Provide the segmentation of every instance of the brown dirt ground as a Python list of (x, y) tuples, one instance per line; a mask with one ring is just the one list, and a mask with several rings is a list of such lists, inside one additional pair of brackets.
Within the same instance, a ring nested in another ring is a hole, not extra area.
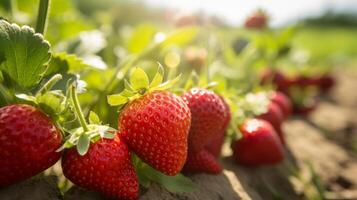
[[(230, 157), (231, 152), (226, 144), (221, 161), (225, 169), (221, 175), (214, 176), (202, 174), (190, 176), (198, 186), (198, 191), (188, 194), (174, 194), (170, 193), (158, 185), (153, 185), (148, 189), (142, 190), (140, 200), (251, 200), (268, 200), (273, 199), (294, 200), (311, 198), (310, 194), (312, 178), (315, 172), (326, 192), (325, 199), (357, 199), (357, 165), (356, 154), (353, 150), (353, 142), (357, 137), (357, 119), (354, 114), (357, 110), (357, 73), (337, 73), (338, 86), (328, 95), (323, 100), (316, 111), (307, 119), (293, 118), (284, 124), (287, 141), (287, 159), (280, 166), (249, 168), (236, 165)], [(63, 181), (63, 177), (45, 176), (38, 176), (21, 183), (0, 190), (0, 200), (43, 200), (47, 199), (82, 200), (100, 200), (104, 198), (94, 192), (90, 192), (74, 186), (62, 196), (56, 185), (57, 178)], [(57, 165), (46, 174), (60, 174), (60, 167)]]

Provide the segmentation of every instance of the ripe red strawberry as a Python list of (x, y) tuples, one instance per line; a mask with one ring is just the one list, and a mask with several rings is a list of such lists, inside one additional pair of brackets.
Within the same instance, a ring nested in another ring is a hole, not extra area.
[(335, 84), (335, 79), (330, 75), (329, 74), (325, 74), (325, 75), (318, 76), (313, 79), (315, 80), (314, 82), (317, 87), (319, 87), (319, 89), (323, 92), (328, 92), (336, 83)]
[(50, 167), (58, 161), (61, 155), (62, 154), (55, 151), (61, 146), (62, 138), (61, 132), (59, 130), (54, 124), (51, 119), (42, 112), (34, 107), (29, 105), (19, 104), (17, 105), (11, 105), (0, 108), (0, 187), (6, 186), (29, 178), (37, 174)]
[(313, 104), (307, 105), (295, 105), (293, 108), (293, 113), (298, 115), (307, 116), (317, 108), (317, 104), (315, 101)]
[(197, 153), (193, 153), (189, 152), (187, 160), (183, 170), (184, 173), (203, 173), (214, 174), (218, 174), (222, 172), (222, 168), (214, 156), (204, 149)]
[(315, 80), (314, 80), (310, 77), (309, 77), (302, 75), (298, 75), (293, 78), (292, 79), (292, 84), (295, 86), (299, 86), (297, 87), (303, 88), (311, 86), (312, 86), (316, 85), (314, 84)]
[(225, 133), (231, 119), (231, 114), (229, 106), (222, 96), (221, 98), (224, 104), (225, 112), (226, 113), (227, 113), (225, 120), (223, 129), (219, 132), (215, 134), (215, 135), (211, 140), (205, 147), (205, 149), (215, 157), (217, 157), (216, 158), (220, 156), (222, 147), (224, 143), (225, 135)]
[(119, 130), (123, 131), (123, 138), (131, 150), (135, 152), (141, 159), (151, 166), (167, 175), (175, 175), (180, 172), (186, 160), (187, 154), (187, 146), (188, 134), (191, 121), (191, 116), (189, 108), (181, 98), (172, 93), (161, 91), (157, 91), (147, 94), (129, 103), (122, 111), (119, 117)]
[(267, 121), (275, 128), (279, 127), (283, 121), (283, 115), (282, 111), (279, 106), (279, 105), (271, 101), (270, 101), (267, 107), (267, 111), (264, 113), (257, 116), (258, 119), (262, 119)]
[(270, 99), (270, 100), (279, 106), (281, 110), (283, 115), (283, 119), (287, 119), (291, 113), (292, 111), (292, 104), (289, 98), (283, 93), (278, 91), (275, 91), (271, 94)]
[(62, 159), (62, 167), (64, 175), (75, 184), (86, 189), (93, 190), (100, 192), (109, 198), (118, 199), (133, 200), (138, 198), (138, 182), (136, 173), (133, 165), (131, 161), (131, 156), (128, 148), (124, 142), (116, 135), (114, 139), (103, 139), (91, 144), (87, 153), (83, 156), (79, 155), (76, 148), (74, 147), (65, 152)]
[(286, 94), (288, 93), (290, 87), (293, 83), (294, 82), (287, 77), (282, 72), (274, 70), (269, 70), (271, 69), (264, 71), (261, 76), (261, 84), (265, 85), (268, 84), (273, 83), (271, 84), (275, 85), (277, 90), (282, 92)]
[(264, 165), (269, 165), (276, 164), (282, 161), (284, 157), (283, 147), (276, 133), (270, 123), (263, 120), (255, 119), (251, 119), (244, 122), (240, 129), (242, 134), (242, 138), (232, 143), (233, 154), (233, 158), (239, 163), (245, 165), (253, 166)]
[(267, 21), (268, 21), (267, 17), (264, 12), (260, 11), (256, 11), (249, 16), (248, 17), (245, 22), (245, 27), (248, 28), (261, 29), (267, 26)]
[(225, 137), (225, 130), (220, 131), (222, 132), (218, 132), (218, 134), (215, 134), (215, 135), (211, 140), (205, 147), (205, 151), (206, 150), (216, 158), (218, 158), (220, 156), (222, 147), (224, 143)]
[(218, 95), (211, 91), (204, 89), (194, 88), (189, 91), (183, 94), (183, 98), (189, 107), (191, 111), (192, 119), (189, 136), (189, 151), (196, 152), (200, 152), (209, 141), (213, 138), (215, 134), (219, 133), (224, 128), (227, 118), (228, 113), (226, 111), (224, 103)]
[(281, 125), (283, 121), (283, 115), (282, 111), (278, 105), (273, 102), (270, 102), (268, 105), (267, 112), (260, 115), (255, 118), (260, 119), (261, 119), (266, 121), (270, 123), (273, 127), (279, 136), (281, 140), (282, 143), (285, 144), (285, 140), (284, 135), (281, 129)]

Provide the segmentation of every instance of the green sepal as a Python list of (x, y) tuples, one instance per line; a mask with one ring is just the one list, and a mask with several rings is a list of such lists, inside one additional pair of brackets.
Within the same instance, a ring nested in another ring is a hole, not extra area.
[(76, 148), (79, 154), (82, 156), (86, 154), (88, 150), (90, 145), (90, 141), (89, 137), (85, 134), (83, 134), (79, 137), (78, 142), (78, 143), (76, 147)]
[(171, 80), (169, 80), (161, 84), (156, 87), (152, 88), (150, 88), (150, 91), (162, 90), (166, 90), (170, 88), (180, 80), (181, 76), (181, 75), (180, 73), (177, 77)]
[(130, 84), (134, 90), (136, 90), (147, 89), (149, 86), (149, 80), (148, 76), (144, 70), (140, 68), (136, 67), (132, 72), (129, 81), (130, 79)]
[(112, 128), (107, 125), (89, 124), (88, 127), (88, 132), (84, 131), (83, 127), (79, 127), (71, 130), (65, 130), (68, 134), (67, 139), (66, 137), (64, 144), (56, 151), (62, 151), (63, 149), (67, 149), (75, 147), (80, 155), (84, 156), (90, 147), (90, 142), (94, 143), (98, 141), (99, 139), (103, 138), (110, 139), (114, 139), (115, 136), (117, 131), (116, 129)]
[(159, 86), (163, 81), (164, 75), (164, 71), (163, 67), (159, 62), (158, 64), (158, 68), (157, 72), (154, 77), (151, 83), (150, 82), (150, 87), (153, 88)]
[(124, 96), (121, 94), (113, 94), (115, 95), (111, 95), (107, 96), (107, 100), (109, 105), (115, 106), (119, 106), (125, 104), (129, 101), (129, 98), (125, 96)]
[(130, 77), (129, 82), (124, 79), (124, 89), (121, 93), (117, 94), (107, 95), (107, 101), (109, 105), (116, 106), (120, 106), (121, 108), (129, 102), (139, 98), (149, 92), (160, 90), (166, 90), (170, 88), (180, 80), (181, 74), (175, 78), (167, 81), (163, 83), (162, 82), (164, 78), (164, 72), (163, 68), (161, 64), (158, 65), (157, 72), (154, 77), (150, 84), (149, 79), (146, 73), (143, 69), (136, 67), (132, 72)]

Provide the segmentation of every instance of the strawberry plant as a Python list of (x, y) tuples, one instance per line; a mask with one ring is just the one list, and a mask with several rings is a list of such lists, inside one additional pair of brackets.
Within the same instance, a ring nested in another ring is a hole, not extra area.
[[(224, 144), (231, 144), (232, 154), (227, 156), (238, 164), (250, 167), (255, 166), (280, 164), (284, 159), (285, 135), (282, 126), (292, 113), (306, 115), (315, 109), (320, 95), (329, 92), (336, 82), (327, 68), (309, 68), (311, 62), (296, 55), (296, 49), (292, 41), (300, 26), (277, 29), (268, 26), (268, 15), (259, 9), (247, 18), (243, 30), (220, 26), (198, 15), (175, 17), (170, 15), (167, 20), (175, 21), (175, 28), (160, 21), (140, 23), (147, 18), (151, 20), (153, 13), (114, 1), (93, 1), (39, 0), (37, 5), (31, 1), (17, 0), (7, 0), (0, 4), (0, 31), (0, 188), (13, 185), (37, 175), (44, 176), (42, 172), (59, 162), (62, 170), (55, 175), (67, 178), (60, 186), (64, 195), (72, 185), (99, 192), (106, 197), (114, 199), (137, 199), (155, 183), (174, 195), (193, 192), (201, 189), (190, 179), (194, 174), (201, 173), (220, 176), (224, 171), (225, 164), (221, 158)], [(37, 17), (33, 17), (32, 11), (38, 6)], [(163, 17), (161, 11), (154, 19)]]

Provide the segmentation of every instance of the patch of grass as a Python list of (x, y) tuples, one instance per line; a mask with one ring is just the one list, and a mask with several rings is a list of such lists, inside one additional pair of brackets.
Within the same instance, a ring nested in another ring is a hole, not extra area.
[(357, 53), (357, 28), (328, 27), (307, 27), (299, 30), (296, 35), (293, 41), (293, 45), (299, 48), (305, 49), (309, 51), (313, 59), (335, 58), (346, 59), (356, 57)]

